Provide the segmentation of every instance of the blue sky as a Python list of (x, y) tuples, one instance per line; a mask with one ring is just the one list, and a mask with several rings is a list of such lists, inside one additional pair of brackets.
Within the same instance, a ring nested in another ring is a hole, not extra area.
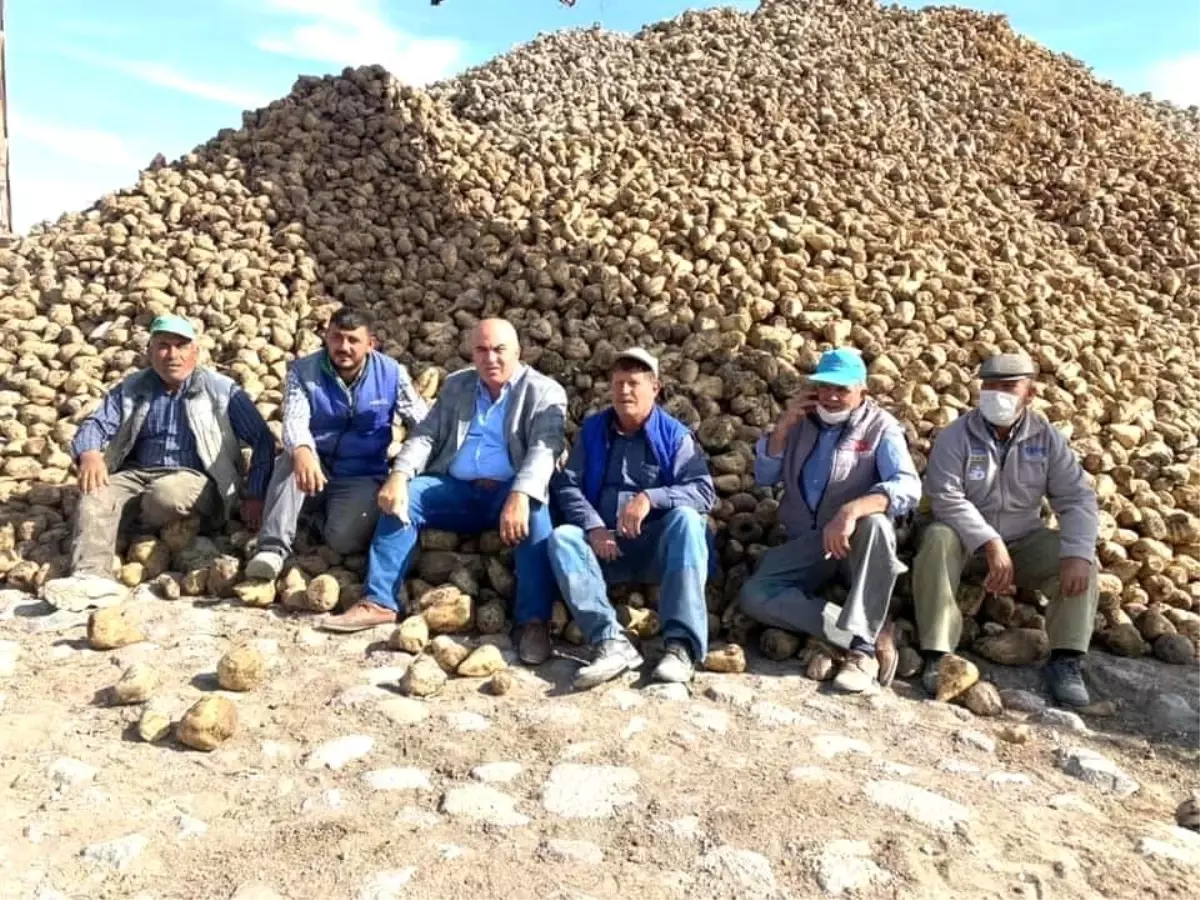
[[(62, 0), (6, 0), (6, 26), (11, 174), (15, 230), (72, 209), (83, 209), (108, 190), (128, 185), (157, 151), (173, 160), (224, 127), (238, 127), (241, 112), (286, 94), (298, 75), (339, 72), (344, 66), (380, 62), (410, 83), (427, 83), (482, 62), (542, 32), (601, 23), (607, 29), (626, 31), (712, 3), (677, 0), (580, 0), (570, 9), (553, 0), (445, 0), (436, 8), (424, 0)], [(1191, 0), (978, 0), (965, 5), (1007, 14), (1017, 30), (1054, 49), (1072, 54), (1130, 91), (1152, 90), (1158, 98), (1200, 104), (1200, 4)], [(720, 5), (753, 9), (754, 0), (733, 0)]]

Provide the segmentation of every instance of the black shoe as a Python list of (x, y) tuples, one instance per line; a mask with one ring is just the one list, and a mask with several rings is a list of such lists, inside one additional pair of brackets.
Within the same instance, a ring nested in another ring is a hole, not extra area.
[(1065, 706), (1082, 707), (1089, 705), (1090, 696), (1082, 677), (1081, 657), (1066, 657), (1049, 661), (1044, 668), (1044, 673), (1049, 690), (1057, 702)]
[(939, 684), (940, 657), (936, 659), (927, 656), (924, 661), (921, 677), (922, 686), (926, 693), (931, 697), (936, 698)]

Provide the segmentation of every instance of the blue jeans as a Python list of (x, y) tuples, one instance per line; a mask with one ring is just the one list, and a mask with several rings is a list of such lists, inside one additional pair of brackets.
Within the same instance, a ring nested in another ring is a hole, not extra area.
[[(404, 524), (394, 515), (382, 515), (377, 525), (369, 552), (368, 576), (364, 588), (364, 599), (391, 609), (398, 609), (396, 594), (412, 563), (421, 528), (428, 527), (459, 533), (476, 533), (498, 526), (500, 515), (511, 489), (511, 482), (501, 483), (491, 489), (447, 476), (418, 476), (411, 481), (409, 487), (409, 524)], [(516, 597), (513, 617), (516, 624), (522, 625), (534, 620), (549, 622), (553, 601), (552, 590), (553, 582), (547, 554), (547, 546), (552, 527), (548, 506), (530, 499), (529, 534), (514, 550), (516, 577)]]
[(621, 556), (610, 562), (600, 562), (590, 547), (586, 533), (578, 526), (564, 525), (555, 529), (549, 540), (550, 565), (565, 601), (589, 643), (620, 637), (622, 630), (613, 607), (607, 600), (607, 583), (637, 582), (661, 584), (659, 613), (664, 639), (685, 642), (697, 662), (707, 653), (708, 617), (705, 594), (709, 550), (706, 518), (690, 508), (675, 508), (662, 517), (644, 524), (641, 535), (633, 539), (617, 538)]

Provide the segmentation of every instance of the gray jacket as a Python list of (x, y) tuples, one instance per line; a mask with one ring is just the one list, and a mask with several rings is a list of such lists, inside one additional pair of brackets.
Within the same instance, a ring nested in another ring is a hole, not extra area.
[(816, 450), (821, 430), (808, 416), (802, 419), (789, 431), (782, 460), (775, 461), (766, 456), (767, 438), (760, 440), (755, 465), (756, 480), (765, 487), (782, 479), (784, 487), (778, 514), (789, 539), (795, 540), (825, 527), (845, 504), (872, 493), (885, 495), (889, 502), (888, 515), (894, 518), (910, 510), (920, 498), (920, 482), (897, 419), (868, 399), (852, 415), (840, 431), (829, 467), (830, 477), (817, 509), (809, 509), (801, 484), (805, 464)]
[[(566, 394), (560, 383), (526, 366), (518, 384), (514, 384), (506, 411), (505, 427), (509, 457), (516, 474), (512, 488), (541, 503), (548, 502), (548, 486), (565, 443)], [(424, 473), (445, 475), (464, 441), (474, 416), (479, 378), (474, 369), (463, 369), (448, 376), (430, 412), (405, 442), (395, 460), (392, 470), (412, 476)]]
[(1093, 560), (1098, 534), (1098, 509), (1095, 495), (1076, 456), (1064, 436), (1041, 415), (1028, 410), (1010, 436), (1007, 453), (1003, 455), (988, 423), (976, 409), (952, 423), (936, 439), (926, 468), (924, 486), (934, 519), (954, 528), (968, 553), (975, 553), (987, 542), (998, 537), (1009, 543), (1042, 528), (1041, 503), (1047, 497), (1060, 522), (1061, 556)]

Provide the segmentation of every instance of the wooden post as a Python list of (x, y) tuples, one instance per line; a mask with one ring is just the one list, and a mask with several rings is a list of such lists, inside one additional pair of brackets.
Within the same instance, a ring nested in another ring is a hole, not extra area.
[(5, 49), (4, 6), (4, 0), (0, 0), (0, 177), (3, 181), (0, 185), (0, 242), (7, 244), (12, 238), (12, 220), (9, 160)]

